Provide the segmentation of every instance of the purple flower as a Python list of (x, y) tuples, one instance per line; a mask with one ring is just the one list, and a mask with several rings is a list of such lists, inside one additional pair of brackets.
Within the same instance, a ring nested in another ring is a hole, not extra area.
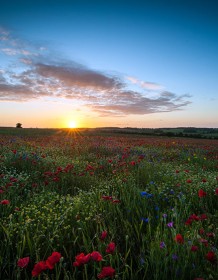
[(171, 228), (173, 227), (173, 222), (170, 222), (166, 225)]
[(178, 256), (176, 254), (172, 254), (172, 259), (174, 260), (178, 260)]
[(164, 242), (160, 242), (160, 248), (162, 249), (166, 247), (165, 243)]

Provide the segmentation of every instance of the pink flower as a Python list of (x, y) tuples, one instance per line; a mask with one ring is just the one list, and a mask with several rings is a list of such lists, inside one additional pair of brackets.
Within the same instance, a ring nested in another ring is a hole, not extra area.
[(109, 277), (113, 278), (115, 275), (115, 269), (111, 268), (113, 267), (107, 266), (109, 267), (103, 267), (101, 272), (96, 276), (100, 279), (102, 279), (108, 277)]
[(109, 243), (106, 249), (106, 253), (111, 254), (115, 251), (116, 246), (114, 242), (110, 242), (112, 243)]
[(20, 258), (17, 262), (17, 266), (21, 268), (26, 268), (30, 260), (30, 257), (23, 257), (25, 258)]

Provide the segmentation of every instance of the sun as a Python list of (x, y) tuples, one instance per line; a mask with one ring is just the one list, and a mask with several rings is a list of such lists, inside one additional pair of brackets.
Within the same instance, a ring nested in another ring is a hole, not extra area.
[(68, 127), (71, 128), (77, 128), (77, 124), (75, 120), (71, 120), (70, 122), (69, 120)]

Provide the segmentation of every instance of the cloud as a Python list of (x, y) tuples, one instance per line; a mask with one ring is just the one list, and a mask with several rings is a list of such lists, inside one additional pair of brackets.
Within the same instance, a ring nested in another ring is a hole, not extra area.
[[(69, 102), (78, 101), (92, 110), (102, 116), (125, 116), (131, 114), (136, 114), (140, 115), (163, 112), (169, 112), (183, 109), (186, 106), (191, 103), (189, 100), (190, 96), (186, 94), (180, 95), (164, 90), (163, 86), (157, 83), (140, 80), (131, 76), (125, 77), (109, 74), (105, 72), (94, 70), (74, 62), (58, 58), (53, 55), (47, 56), (43, 51), (48, 48), (35, 46), (12, 37), (10, 33), (4, 29), (0, 29), (0, 38), (7, 38), (8, 44), (2, 39), (3, 44), (2, 51), (14, 61), (15, 68), (6, 68), (0, 72), (0, 101), (20, 101), (25, 102), (42, 98), (52, 98), (58, 100), (62, 98), (69, 100)], [(139, 90), (131, 90), (131, 85), (127, 82), (139, 86)], [(153, 98), (147, 96), (145, 91), (152, 91)], [(12, 47), (14, 41), (17, 45), (17, 48)]]
[(17, 55), (19, 53), (16, 49), (8, 48), (2, 48), (1, 51), (7, 55), (12, 56)]
[(9, 36), (10, 32), (6, 29), (5, 28), (0, 26), (0, 41), (5, 41), (9, 40)]
[(29, 101), (30, 99), (37, 98), (36, 94), (30, 89), (25, 86), (19, 85), (12, 85), (5, 83), (1, 83), (1, 80), (0, 83), (0, 101)]
[(32, 64), (32, 60), (30, 59), (24, 58), (20, 58), (20, 62), (24, 64), (31, 65)]
[(188, 101), (189, 95), (179, 95), (167, 91), (161, 92), (154, 98), (148, 98), (141, 92), (128, 90), (126, 85), (121, 79), (116, 76), (110, 76), (105, 73), (81, 67), (75, 66), (73, 62), (71, 66), (56, 65), (51, 65), (40, 63), (35, 64), (33, 63), (28, 65), (29, 69), (19, 74), (6, 73), (2, 73), (2, 77), (6, 74), (10, 76), (12, 83), (11, 85), (5, 77), (5, 83), (0, 85), (0, 100), (23, 101), (44, 97), (65, 98), (69, 100), (78, 100), (101, 116), (115, 115), (120, 116), (131, 114), (136, 114), (140, 115), (161, 112), (167, 112), (179, 110), (191, 103)]
[(142, 81), (134, 77), (128, 76), (125, 78), (133, 84), (137, 85), (142, 88), (148, 90), (152, 90), (156, 91), (159, 90), (163, 90), (164, 88), (164, 87), (156, 83), (150, 82)]
[[(132, 114), (141, 115), (154, 113), (165, 112), (177, 111), (190, 104), (190, 101), (181, 98), (180, 103), (175, 102), (176, 96), (175, 94), (169, 92), (165, 92), (161, 94), (158, 98), (153, 99), (145, 97), (141, 93), (135, 92), (130, 91), (128, 92), (123, 92), (116, 96), (116, 102), (111, 102), (111, 104), (103, 104), (102, 102), (98, 102), (98, 104), (91, 105), (92, 109), (98, 112), (103, 116), (107, 116), (111, 114), (116, 115), (122, 116)], [(168, 95), (168, 97), (165, 96)]]
[(71, 67), (58, 66), (54, 65), (48, 65), (40, 63), (35, 66), (35, 72), (39, 75), (46, 78), (50, 78), (51, 77), (57, 79), (61, 82), (63, 82), (66, 86), (71, 87), (76, 87), (88, 89), (103, 90), (109, 90), (115, 88), (117, 89), (123, 86), (121, 82), (117, 77), (110, 77), (102, 73), (84, 67), (80, 67), (72, 65)]

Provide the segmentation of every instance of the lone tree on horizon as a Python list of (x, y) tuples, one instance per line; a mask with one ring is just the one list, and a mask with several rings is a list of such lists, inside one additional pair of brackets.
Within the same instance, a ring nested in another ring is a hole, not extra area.
[(16, 128), (22, 128), (22, 124), (21, 123), (17, 123), (16, 126)]

